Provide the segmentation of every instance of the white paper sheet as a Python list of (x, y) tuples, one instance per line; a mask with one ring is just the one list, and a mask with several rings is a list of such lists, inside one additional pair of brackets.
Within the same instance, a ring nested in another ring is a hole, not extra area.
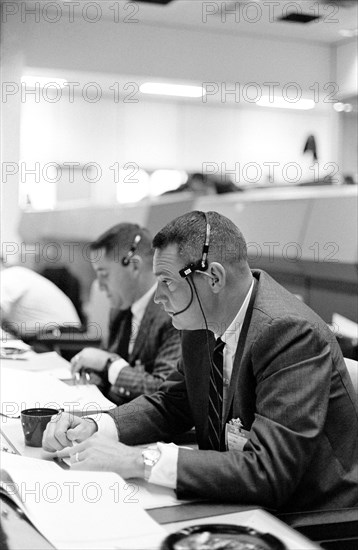
[(333, 313), (332, 318), (332, 328), (335, 334), (339, 334), (345, 337), (350, 338), (354, 340), (358, 340), (358, 324), (353, 321), (337, 313)]
[(2, 368), (0, 375), (1, 388), (0, 391), (1, 413), (12, 416), (19, 415), (21, 410), (28, 408), (39, 407), (63, 408), (70, 412), (78, 411), (84, 414), (93, 411), (107, 410), (115, 406), (112, 402), (105, 398), (95, 385), (84, 385), (70, 386), (50, 375), (46, 373), (32, 372), (9, 368)]
[(14, 483), (4, 483), (7, 490), (20, 496), (23, 510), (38, 529), (56, 548), (63, 550), (120, 549), (137, 548), (140, 540), (143, 544), (142, 549), (149, 549), (147, 539), (151, 539), (151, 547), (157, 549), (166, 533), (141, 507), (131, 499), (131, 495), (126, 488), (128, 484), (117, 474), (105, 472), (77, 472), (60, 469), (56, 464), (1, 452), (1, 461), (2, 479), (8, 479), (8, 473)]
[(72, 379), (70, 363), (55, 352), (50, 352), (38, 354), (33, 352), (27, 352), (20, 355), (16, 355), (12, 357), (2, 359), (2, 366), (16, 370), (24, 370), (28, 372), (44, 372), (62, 380)]

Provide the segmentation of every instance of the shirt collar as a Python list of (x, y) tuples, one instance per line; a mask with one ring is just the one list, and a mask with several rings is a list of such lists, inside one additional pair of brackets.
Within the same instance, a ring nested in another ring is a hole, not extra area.
[[(225, 331), (220, 337), (223, 342), (225, 342), (227, 351), (235, 351), (238, 343), (242, 326), (246, 313), (252, 292), (254, 283), (254, 280), (253, 280), (244, 300), (242, 305), (239, 310), (237, 314), (229, 326)], [(219, 336), (215, 333), (216, 340)]]
[(142, 317), (152, 295), (154, 294), (157, 284), (155, 283), (150, 289), (135, 302), (132, 304), (131, 309), (133, 317), (137, 318), (137, 319)]

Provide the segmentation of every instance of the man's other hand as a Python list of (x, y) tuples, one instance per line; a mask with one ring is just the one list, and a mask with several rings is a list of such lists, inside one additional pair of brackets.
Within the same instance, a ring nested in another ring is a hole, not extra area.
[(97, 424), (92, 420), (88, 418), (81, 418), (65, 412), (53, 416), (51, 420), (47, 425), (46, 429), (43, 436), (42, 445), (43, 449), (48, 452), (54, 452), (72, 445), (77, 442), (83, 442), (97, 431)]
[(118, 473), (125, 479), (135, 477), (144, 478), (144, 464), (142, 456), (142, 449), (127, 446), (119, 442), (115, 442), (97, 433), (91, 437), (80, 443), (59, 451), (55, 454), (59, 458), (63, 458), (70, 457), (71, 469), (78, 470), (110, 471)]
[(111, 357), (111, 354), (103, 350), (96, 348), (89, 347), (85, 348), (71, 359), (71, 368), (72, 374), (79, 372), (82, 368), (86, 369), (86, 368), (99, 373), (103, 371), (109, 358)]

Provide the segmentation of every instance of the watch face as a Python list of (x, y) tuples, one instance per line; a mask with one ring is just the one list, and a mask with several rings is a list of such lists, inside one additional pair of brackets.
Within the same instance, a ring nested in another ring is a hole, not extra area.
[(151, 460), (156, 460), (158, 457), (159, 459), (160, 451), (157, 450), (159, 449), (147, 449), (145, 452), (145, 458), (149, 458)]
[(145, 449), (142, 453), (145, 462), (151, 464), (149, 465), (154, 465), (159, 459), (161, 455), (161, 453), (159, 449), (152, 449), (148, 448), (150, 449)]

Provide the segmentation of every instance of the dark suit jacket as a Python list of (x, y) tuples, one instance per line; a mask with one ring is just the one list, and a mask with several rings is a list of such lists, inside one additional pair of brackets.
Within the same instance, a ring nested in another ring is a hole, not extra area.
[(243, 451), (208, 451), (208, 410), (209, 374), (210, 368), (206, 347), (205, 331), (186, 331), (183, 335), (183, 356), (177, 372), (169, 378), (157, 394), (135, 400), (131, 405), (114, 410), (111, 414), (117, 425), (121, 441), (128, 444), (172, 438), (174, 433), (182, 432), (195, 425), (200, 451), (179, 450), (177, 492), (179, 498), (200, 497), (213, 500), (253, 504), (286, 511), (297, 510), (315, 510), (358, 506), (358, 428), (357, 405), (352, 384), (337, 342), (325, 323), (311, 310), (263, 272), (255, 270), (254, 275), (258, 281), (257, 293), (241, 362), (234, 362), (225, 419), (240, 418), (245, 429), (251, 432)]
[[(157, 391), (169, 374), (173, 372), (181, 355), (180, 333), (172, 325), (170, 317), (151, 298), (145, 311), (140, 325), (133, 335), (135, 339), (133, 349), (128, 358), (129, 366), (122, 369), (115, 382), (107, 392), (108, 398), (118, 404), (123, 404), (142, 394), (150, 394)], [(109, 350), (112, 352), (117, 349), (118, 342), (116, 339)]]

